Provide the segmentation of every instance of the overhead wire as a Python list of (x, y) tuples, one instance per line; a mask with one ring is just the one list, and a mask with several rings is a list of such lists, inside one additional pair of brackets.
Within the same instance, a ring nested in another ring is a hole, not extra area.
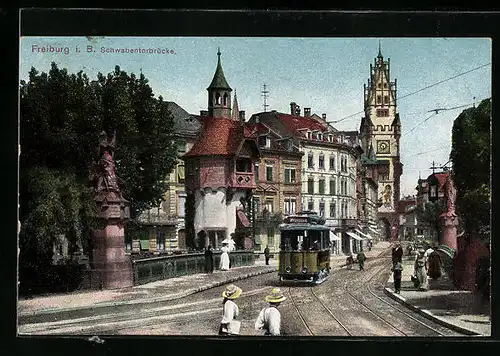
[[(446, 82), (452, 80), (469, 73), (478, 70), (487, 66), (491, 65), (491, 61), (487, 63), (482, 65), (471, 69), (448, 78), (441, 80), (437, 82), (424, 87), (420, 89), (397, 98), (398, 102), (400, 100), (416, 94), (433, 87)], [(345, 117), (338, 120), (328, 121), (328, 123), (338, 123), (343, 121), (347, 119), (362, 113), (364, 113), (364, 109), (360, 111), (349, 115)]]

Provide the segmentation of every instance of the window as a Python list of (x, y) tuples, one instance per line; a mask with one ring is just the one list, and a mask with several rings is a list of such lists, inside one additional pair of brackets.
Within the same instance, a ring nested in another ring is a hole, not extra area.
[(228, 96), (226, 92), (223, 97), (223, 105), (226, 106), (227, 106), (227, 102)]
[(324, 212), (325, 204), (323, 201), (320, 201), (319, 206), (319, 214), (320, 216), (324, 216)]
[(266, 166), (266, 179), (268, 182), (272, 182), (273, 180), (273, 167), (271, 166)]
[(324, 180), (323, 178), (319, 180), (319, 194), (325, 194), (325, 178)]
[(336, 216), (336, 203), (337, 202), (333, 201), (331, 202), (330, 203), (330, 210), (329, 215), (331, 218), (335, 218)]
[(273, 210), (274, 202), (274, 198), (270, 197), (266, 197), (266, 202), (265, 206), (266, 210), (270, 213), (273, 213), (274, 209)]
[(310, 139), (311, 139), (311, 132), (308, 131), (307, 134), (307, 138)]
[(328, 135), (328, 138), (329, 142), (333, 142), (333, 135)]
[(382, 83), (378, 83), (377, 85), (379, 89), (380, 88), (382, 87)]
[(243, 172), (250, 173), (251, 171), (251, 160), (248, 158), (238, 158), (236, 161), (236, 172)]
[(314, 167), (313, 160), (313, 153), (309, 153), (308, 156), (308, 168), (312, 168)]
[(322, 133), (318, 133), (318, 140), (322, 141), (323, 140), (323, 136)]
[(336, 180), (335, 178), (331, 178), (329, 184), (330, 184), (329, 189), (330, 195), (335, 195), (336, 193)]
[(254, 213), (257, 214), (260, 212), (260, 197), (254, 195), (253, 200)]
[(184, 164), (179, 164), (177, 167), (177, 182), (182, 184), (183, 183), (185, 182), (185, 168)]
[(220, 93), (216, 93), (216, 105), (220, 105), (221, 103), (221, 97)]
[(308, 194), (314, 194), (314, 179), (312, 178), (308, 178)]
[(259, 179), (259, 164), (254, 164), (254, 175), (255, 181), (256, 183)]
[(387, 96), (384, 96), (384, 103), (387, 104), (389, 103), (389, 96), (385, 95)]
[(165, 232), (163, 231), (156, 231), (156, 249), (159, 250), (165, 250)]
[(267, 232), (267, 245), (270, 246), (274, 246), (274, 227), (268, 227)]
[(177, 153), (180, 155), (186, 152), (186, 142), (182, 140), (181, 140), (179, 141), (178, 141), (176, 145), (177, 145)]
[(308, 209), (309, 211), (313, 211), (314, 209), (314, 203), (311, 199), (309, 202), (308, 200)]
[(329, 169), (332, 171), (336, 170), (335, 169), (335, 156), (330, 156), (329, 161)]
[(341, 171), (343, 172), (347, 172), (347, 157), (343, 156), (341, 156)]
[(285, 168), (284, 171), (285, 179), (285, 183), (295, 183), (296, 181), (296, 172), (295, 168)]
[(380, 174), (379, 175), (379, 182), (385, 181), (389, 181), (389, 175), (386, 173), (382, 173)]
[(184, 195), (179, 195), (178, 198), (178, 208), (177, 215), (180, 217), (184, 217), (185, 215), (185, 208), (186, 196)]
[(389, 115), (389, 109), (377, 109), (376, 112), (376, 116), (379, 117), (388, 117)]
[(387, 88), (387, 83), (384, 83), (384, 88)]
[(319, 169), (324, 169), (324, 156), (325, 155), (321, 154), (319, 156)]
[(382, 102), (381, 97), (380, 95), (377, 95), (377, 103), (381, 103)]
[(290, 215), (295, 213), (296, 211), (296, 199), (294, 198), (285, 198), (284, 204), (284, 212), (286, 215)]

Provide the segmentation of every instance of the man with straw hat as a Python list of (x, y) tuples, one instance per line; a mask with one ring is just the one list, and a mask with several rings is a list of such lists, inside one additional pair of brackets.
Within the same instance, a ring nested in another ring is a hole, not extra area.
[(255, 329), (260, 330), (265, 329), (265, 335), (280, 336), (281, 316), (278, 307), (282, 301), (286, 300), (286, 297), (281, 292), (280, 288), (272, 288), (270, 295), (266, 296), (265, 301), (269, 303), (269, 305), (261, 310), (255, 324)]
[(236, 299), (241, 295), (242, 289), (233, 284), (228, 285), (222, 293), (223, 301), (222, 303), (223, 307), (223, 315), (220, 326), (219, 331), (219, 335), (223, 335), (238, 334), (239, 330), (240, 323), (234, 320), (239, 314), (239, 309), (237, 305), (234, 301)]

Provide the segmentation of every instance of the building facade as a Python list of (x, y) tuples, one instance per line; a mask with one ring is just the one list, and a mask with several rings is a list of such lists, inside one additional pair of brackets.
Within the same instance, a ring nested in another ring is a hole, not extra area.
[(368, 152), (371, 146), (373, 146), (378, 164), (378, 200), (381, 204), (378, 210), (379, 225), (385, 230), (384, 234), (388, 240), (397, 238), (397, 232), (399, 224), (399, 218), (397, 209), (400, 196), (400, 178), (403, 166), (400, 160), (400, 147), (401, 125), (397, 108), (397, 80), (391, 81), (390, 74), (390, 59), (384, 60), (379, 47), (378, 56), (374, 59), (374, 64), (370, 64), (370, 78), (364, 88), (364, 115), (362, 119), (360, 129), (363, 151)]
[(253, 233), (256, 251), (263, 251), (267, 245), (272, 252), (279, 250), (279, 225), (285, 216), (297, 213), (302, 210), (301, 201), (301, 179), (300, 174), (302, 166), (302, 153), (293, 137), (283, 137), (262, 122), (246, 123), (246, 127), (256, 136), (260, 152), (260, 160), (254, 167), (256, 187), (253, 197), (253, 208), (252, 217), (254, 229)]
[(255, 137), (244, 125), (244, 113), (239, 111), (236, 98), (231, 108), (231, 89), (223, 73), (219, 50), (217, 67), (212, 81), (208, 88), (208, 109), (200, 118), (203, 125), (203, 129), (191, 149), (181, 157), (185, 163), (186, 209), (186, 230), (188, 247), (200, 249), (210, 245), (217, 249), (225, 239), (235, 243), (237, 248), (252, 248), (249, 227), (248, 214), (251, 207), (251, 198), (256, 187), (254, 176), (254, 166), (259, 157), (259, 152)]
[(180, 157), (188, 151), (194, 144), (202, 128), (199, 117), (188, 113), (176, 103), (167, 101), (165, 104), (173, 118), (173, 129), (177, 147), (178, 160), (173, 170), (166, 178), (167, 188), (160, 206), (151, 209), (144, 212), (138, 217), (138, 221), (143, 227), (142, 234), (135, 239), (127, 241), (127, 249), (157, 254), (165, 252), (170, 252), (186, 248), (185, 239), (185, 204), (186, 200), (185, 181), (185, 171), (184, 162)]
[[(300, 201), (301, 210), (314, 211), (325, 218), (327, 227), (328, 225), (333, 233), (340, 233), (358, 228), (359, 218), (358, 210), (357, 173), (359, 160), (362, 152), (357, 131), (346, 132), (338, 131), (326, 122), (326, 116), (311, 115), (310, 108), (304, 108), (304, 115), (301, 115), (300, 108), (297, 104), (292, 102), (290, 106), (290, 114), (281, 113), (274, 111), (255, 114), (248, 121), (253, 124), (257, 121), (264, 124), (284, 138), (291, 138), (302, 154), (301, 168), (300, 173), (295, 172), (301, 181), (301, 194), (296, 196)], [(352, 250), (352, 242), (347, 234), (343, 234), (342, 247), (343, 252)]]

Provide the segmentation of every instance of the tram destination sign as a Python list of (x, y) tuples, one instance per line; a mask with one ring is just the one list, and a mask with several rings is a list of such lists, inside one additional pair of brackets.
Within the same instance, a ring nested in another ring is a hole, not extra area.
[(322, 217), (315, 215), (309, 215), (305, 216), (291, 216), (287, 217), (284, 219), (284, 223), (293, 224), (317, 224), (321, 225), (325, 223), (325, 221)]

